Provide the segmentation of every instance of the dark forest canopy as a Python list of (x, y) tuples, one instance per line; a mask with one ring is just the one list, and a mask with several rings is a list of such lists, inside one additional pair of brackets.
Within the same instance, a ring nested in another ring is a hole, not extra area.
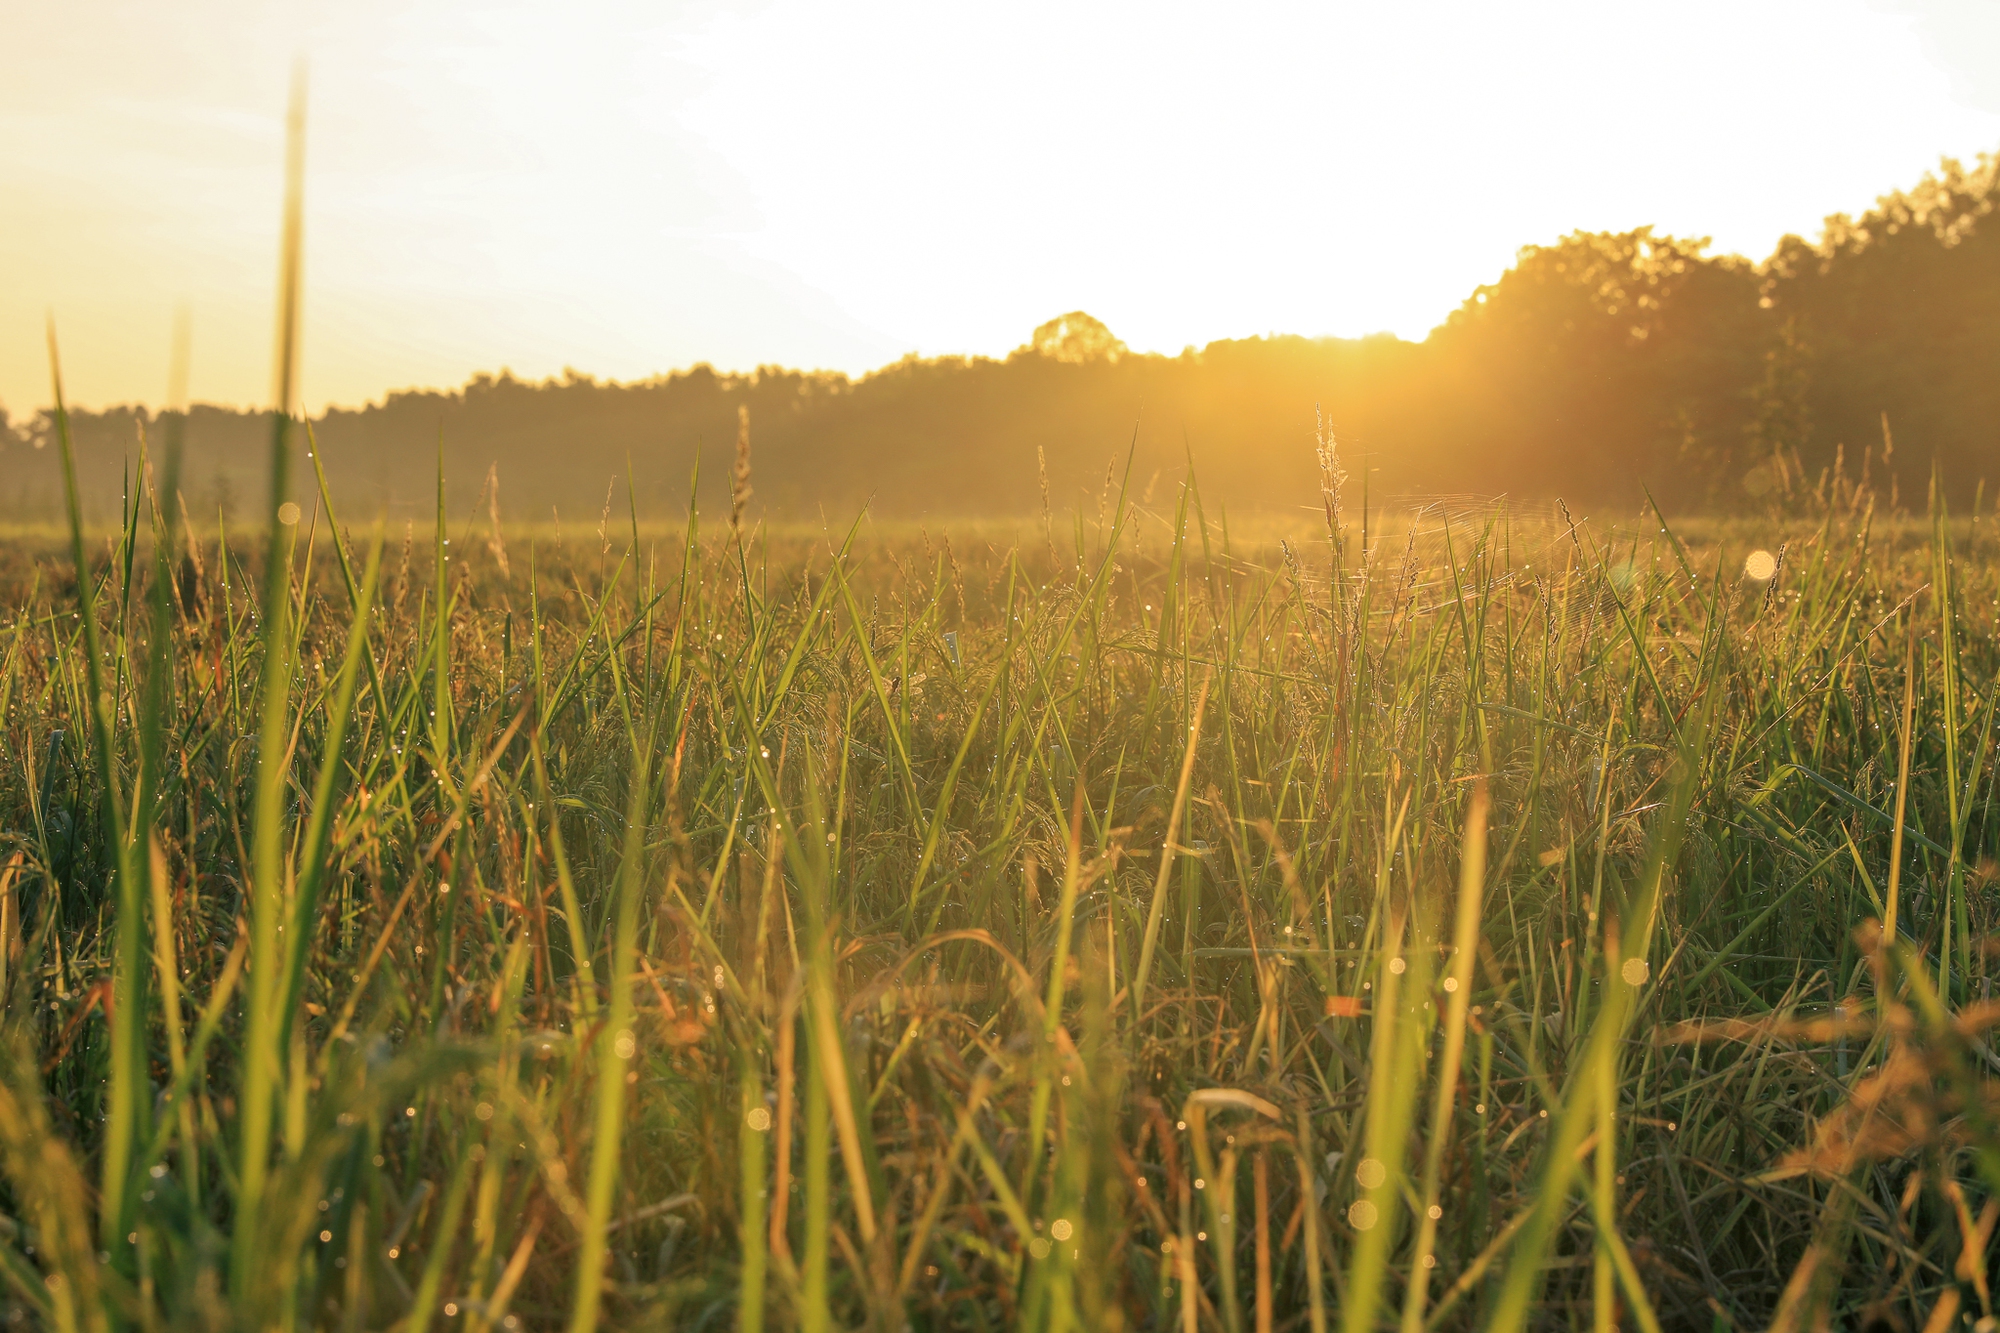
[[(470, 504), (496, 467), (502, 511), (513, 518), (593, 521), (629, 468), (642, 517), (665, 518), (682, 508), (699, 450), (704, 507), (722, 500), (742, 407), (749, 410), (756, 502), (771, 517), (845, 516), (867, 501), (879, 515), (940, 518), (1037, 512), (1046, 478), (1057, 507), (1096, 506), (1110, 468), (1136, 440), (1135, 488), (1179, 478), (1191, 459), (1207, 497), (1240, 512), (1316, 505), (1315, 419), (1333, 429), (1350, 473), (1365, 469), (1372, 494), (1503, 494), (1622, 506), (1640, 502), (1642, 485), (1676, 509), (1761, 503), (1773, 488), (1810, 483), (1838, 457), (1883, 476), (1885, 421), (1896, 442), (1891, 466), (1905, 494), (1920, 494), (1934, 458), (1962, 496), (2000, 473), (2000, 155), (1983, 155), (1970, 170), (1953, 161), (1859, 218), (1831, 217), (1817, 243), (1788, 235), (1762, 265), (1647, 229), (1571, 236), (1521, 250), (1514, 267), (1475, 293), (1423, 342), (1278, 336), (1217, 342), (1173, 356), (1134, 353), (1081, 311), (1051, 320), (1008, 357), (907, 358), (862, 377), (768, 367), (737, 375), (702, 366), (639, 382), (605, 383), (575, 372), (538, 384), (481, 374), (457, 391), (402, 391), (359, 410), (331, 409), (312, 423), (339, 500), (353, 519), (386, 503), (401, 516), (429, 513), (441, 444), (451, 503)], [(193, 509), (237, 506), (262, 493), (269, 428), (258, 414), (197, 406), (186, 419), (183, 493)], [(10, 424), (0, 412), (0, 514), (53, 515), (61, 489), (49, 418)], [(98, 511), (113, 506), (142, 425), (158, 447), (166, 423), (138, 408), (74, 414), (83, 485)]]

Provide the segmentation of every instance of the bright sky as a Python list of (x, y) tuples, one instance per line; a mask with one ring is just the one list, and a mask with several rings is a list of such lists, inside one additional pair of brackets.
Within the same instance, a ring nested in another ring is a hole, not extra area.
[(2000, 0), (1742, 0), (1523, 2), (1146, 3), (763, 0), (738, 4), (480, 0), (6, 0), (0, 104), (0, 404), (20, 416), (49, 401), (44, 314), (55, 313), (72, 402), (163, 401), (176, 309), (190, 311), (193, 397), (244, 405), (268, 399), (285, 94), (294, 55), (310, 62), (303, 388), (307, 405), (357, 404), (397, 387), (458, 384), (477, 369), (638, 377), (700, 361), (868, 369), (909, 351), (1006, 353), (1046, 317), (1082, 307), (1143, 350), (1270, 332), (1422, 335), (1527, 242), (1648, 222), (1761, 258), (1778, 237), (1912, 183), (1940, 157), (2000, 148)]

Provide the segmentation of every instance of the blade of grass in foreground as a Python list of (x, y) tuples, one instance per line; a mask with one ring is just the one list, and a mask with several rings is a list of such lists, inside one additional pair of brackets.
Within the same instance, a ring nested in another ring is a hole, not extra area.
[(100, 1227), (103, 1249), (125, 1257), (124, 1220), (128, 1213), (127, 1188), (134, 1146), (144, 1132), (142, 1125), (148, 1103), (138, 1093), (145, 1077), (143, 986), (144, 951), (142, 906), (135, 851), (128, 835), (115, 768), (113, 703), (102, 678), (102, 659), (93, 593), (93, 578), (85, 556), (83, 528), (68, 415), (64, 401), (53, 320), (48, 326), (48, 347), (85, 659), (90, 738), (99, 790), (98, 804), (107, 845), (113, 849), (114, 955), (111, 1054), (100, 1177)]
[[(768, 1179), (766, 1135), (772, 1126), (771, 1111), (764, 1105), (762, 1067), (763, 1041), (755, 1020), (766, 1002), (762, 965), (750, 969), (736, 1037), (739, 1088), (737, 1134), (739, 1163), (739, 1267), (737, 1333), (763, 1333), (767, 1262), (765, 1238)], [(767, 859), (761, 879), (761, 894), (752, 946), (758, 959), (766, 957), (774, 881), (777, 876), (777, 852), (774, 847)], [(769, 835), (773, 841), (780, 836), (773, 828)]]
[(1437, 1079), (1430, 1130), (1426, 1145), (1420, 1193), (1422, 1208), (1413, 1263), (1402, 1316), (1402, 1333), (1419, 1333), (1423, 1326), (1424, 1307), (1442, 1210), (1438, 1200), (1443, 1153), (1450, 1138), (1451, 1116), (1456, 1100), (1480, 921), (1481, 898), (1484, 885), (1488, 796), (1483, 778), (1475, 786), (1463, 833), (1460, 878), (1450, 972), (1444, 984), (1449, 997), (1444, 1027), (1444, 1046)]
[[(651, 770), (649, 745), (639, 745), (635, 731), (623, 848), (616, 873), (609, 1000), (604, 1021), (597, 1034), (594, 1123), (582, 1245), (576, 1273), (576, 1289), (569, 1333), (591, 1333), (597, 1326), (608, 1250), (607, 1230), (617, 1185), (627, 1068), (636, 1053), (631, 977), (636, 966), (639, 898), (644, 869)], [(619, 658), (614, 652), (609, 659), (615, 677), (619, 672)], [(621, 700), (625, 693), (621, 682), (615, 686)]]
[(1412, 922), (1418, 902), (1392, 903), (1395, 850), (1399, 844), (1409, 854), (1404, 831), (1410, 802), (1407, 790), (1392, 812), (1393, 791), (1385, 787), (1383, 805), (1385, 837), (1378, 851), (1375, 896), (1387, 919), (1374, 987), (1373, 1015), (1362, 1156), (1353, 1174), (1360, 1195), (1346, 1213), (1358, 1237), (1351, 1254), (1342, 1321), (1344, 1333), (1365, 1333), (1374, 1327), (1395, 1244), (1406, 1186), (1403, 1165), (1427, 1044), (1427, 1026), (1415, 1010), (1416, 997), (1428, 992), (1431, 950), (1420, 918)]
[(261, 1233), (260, 1205), (268, 1174), (269, 1145), (280, 1074), (279, 988), (285, 963), (280, 937), (284, 895), (288, 709), (292, 669), (289, 656), (290, 536), (287, 516), (291, 419), (296, 385), (297, 320), (302, 216), (305, 82), (302, 67), (295, 75), (288, 121), (287, 184), (281, 253), (278, 338), (272, 419), (271, 470), (262, 613), (257, 626), (262, 655), (250, 894), (251, 960), (240, 1104), (238, 1189), (231, 1247), (230, 1290), (236, 1301), (244, 1302), (252, 1288)]
[(1364, 1333), (1373, 1328), (1388, 1276), (1407, 1184), (1404, 1179), (1405, 1146), (1423, 1069), (1427, 1033), (1415, 1009), (1415, 997), (1428, 991), (1430, 950), (1420, 931), (1410, 937), (1399, 913), (1391, 916), (1374, 993), (1374, 1037), (1369, 1054), (1372, 1076), (1367, 1095), (1364, 1155), (1354, 1170), (1360, 1195), (1347, 1211), (1350, 1224), (1359, 1235), (1352, 1253), (1343, 1314), (1343, 1333)]

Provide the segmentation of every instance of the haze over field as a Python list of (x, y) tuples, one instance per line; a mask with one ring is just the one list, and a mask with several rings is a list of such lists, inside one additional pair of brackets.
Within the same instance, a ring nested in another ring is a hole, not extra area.
[[(2000, 158), (1986, 154), (1968, 168), (1952, 161), (1855, 218), (1832, 217), (1815, 242), (1788, 235), (1761, 265), (1656, 231), (1577, 233), (1523, 251), (1497, 282), (1480, 286), (1424, 341), (1279, 337), (1222, 340), (1173, 356), (1136, 352), (1090, 313), (1075, 310), (1043, 324), (1004, 358), (910, 357), (863, 377), (769, 367), (737, 375), (706, 367), (621, 383), (570, 371), (540, 383), (482, 373), (455, 391), (402, 391), (362, 410), (329, 409), (314, 420), (315, 437), (342, 508), (432, 514), (442, 464), (448, 501), (534, 520), (596, 516), (622, 483), (649, 519), (681, 512), (705, 447), (707, 507), (728, 503), (725, 462), (732, 448), (752, 450), (758, 477), (754, 516), (799, 519), (858, 512), (939, 520), (1103, 507), (1127, 457), (1140, 498), (1192, 465), (1211, 499), (1238, 513), (1309, 511), (1318, 488), (1315, 443), (1330, 430), (1364, 490), (1379, 498), (1464, 493), (1550, 499), (1629, 513), (1649, 497), (1679, 512), (1761, 511), (1844, 471), (1917, 496), (1937, 463), (1954, 500), (1976, 499), (2000, 457)], [(184, 420), (133, 408), (71, 415), (85, 503), (99, 519), (118, 503), (143, 433), (183, 435), (194, 510), (224, 514), (262, 485), (268, 425), (260, 413), (201, 407)], [(62, 489), (52, 416), (0, 426), (0, 516), (51, 517)]]

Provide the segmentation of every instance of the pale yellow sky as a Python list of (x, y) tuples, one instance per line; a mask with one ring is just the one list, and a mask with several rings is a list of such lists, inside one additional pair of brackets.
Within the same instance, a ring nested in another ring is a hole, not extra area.
[(0, 23), (0, 405), (21, 417), (50, 400), (42, 323), (55, 313), (72, 402), (162, 401), (175, 309), (191, 311), (193, 397), (249, 405), (268, 396), (283, 104), (294, 55), (310, 62), (303, 394), (313, 409), (507, 366), (536, 379), (566, 366), (629, 379), (701, 361), (868, 369), (909, 351), (1005, 353), (1045, 317), (1083, 307), (1141, 349), (1268, 332), (1422, 335), (1527, 242), (1648, 222), (1762, 258), (1777, 238), (1913, 181), (1939, 158), (2000, 147), (2000, 0), (1734, 0), (1730, 3), (1038, 3), (484, 3), (297, 0), (5, 0)]

